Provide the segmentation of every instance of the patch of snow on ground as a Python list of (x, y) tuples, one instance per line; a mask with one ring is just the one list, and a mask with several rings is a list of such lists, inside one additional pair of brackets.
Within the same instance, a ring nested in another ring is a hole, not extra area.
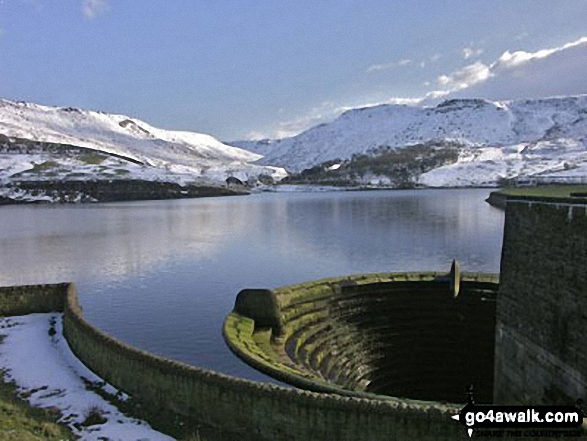
[[(152, 429), (147, 423), (125, 416), (114, 406), (95, 393), (86, 389), (82, 377), (94, 382), (102, 382), (102, 380), (85, 367), (72, 353), (62, 334), (62, 314), (33, 314), (24, 316), (0, 318), (0, 335), (6, 336), (0, 346), (0, 368), (7, 370), (6, 379), (16, 383), (21, 393), (29, 393), (28, 401), (31, 405), (45, 408), (56, 407), (63, 415), (60, 421), (68, 425), (82, 440), (95, 441), (106, 439), (113, 440), (171, 441), (174, 439)], [(107, 422), (103, 424), (86, 427), (79, 426), (85, 419), (88, 412), (94, 407), (99, 408)], [(52, 337), (48, 333), (51, 321), (55, 321), (56, 334)], [(106, 386), (105, 391), (114, 395), (117, 391), (110, 386)]]
[(419, 179), (420, 184), (433, 187), (446, 186), (494, 186), (502, 179), (510, 179), (518, 177), (542, 177), (567, 175), (577, 177), (584, 177), (587, 170), (587, 152), (581, 142), (574, 140), (559, 140), (555, 141), (542, 141), (535, 143), (522, 143), (505, 147), (484, 147), (472, 149), (463, 149), (456, 163), (437, 168), (421, 175)]

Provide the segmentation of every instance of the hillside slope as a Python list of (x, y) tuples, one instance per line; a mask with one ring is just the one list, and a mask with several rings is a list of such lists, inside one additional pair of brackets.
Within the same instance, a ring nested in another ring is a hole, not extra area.
[(58, 108), (29, 103), (0, 100), (0, 182), (5, 182), (17, 175), (33, 174), (27, 179), (107, 179), (112, 177), (181, 183), (194, 182), (222, 183), (229, 175), (244, 180), (267, 174), (277, 180), (286, 175), (282, 169), (250, 164), (262, 156), (241, 149), (226, 145), (208, 135), (197, 133), (158, 129), (140, 120), (121, 115), (70, 108)]
[[(385, 105), (349, 110), (330, 123), (318, 125), (294, 137), (272, 142), (267, 154), (257, 163), (284, 167), (296, 174), (312, 168), (349, 170), (353, 159), (368, 156), (375, 158), (381, 166), (381, 153), (409, 147), (438, 145), (455, 147), (458, 152), (454, 160), (441, 162), (412, 176), (413, 183), (434, 186), (493, 185), (499, 180), (520, 177), (554, 175), (565, 176), (587, 176), (587, 95), (565, 97), (495, 102), (479, 99), (452, 99), (433, 107), (420, 107), (401, 105)], [(394, 177), (361, 169), (357, 177), (367, 183), (378, 183)], [(388, 175), (397, 171), (399, 165), (393, 164)]]

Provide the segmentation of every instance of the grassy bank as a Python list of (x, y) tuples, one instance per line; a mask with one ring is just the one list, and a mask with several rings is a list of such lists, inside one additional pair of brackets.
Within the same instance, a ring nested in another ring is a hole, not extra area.
[(570, 193), (587, 193), (587, 185), (554, 185), (550, 186), (527, 187), (509, 188), (505, 188), (499, 191), (508, 196), (531, 196), (554, 197), (570, 197)]
[(492, 192), (486, 200), (490, 205), (503, 210), (506, 206), (506, 200), (508, 196), (533, 197), (560, 198), (570, 198), (572, 194), (587, 194), (587, 185), (552, 185), (548, 186), (526, 187), (519, 187), (503, 188), (497, 191)]
[(74, 440), (75, 438), (67, 428), (62, 425), (55, 423), (59, 417), (59, 413), (43, 409), (31, 407), (23, 400), (17, 397), (16, 388), (13, 384), (4, 382), (3, 374), (0, 371), (0, 441), (27, 441), (48, 440), (52, 441), (65, 440)]

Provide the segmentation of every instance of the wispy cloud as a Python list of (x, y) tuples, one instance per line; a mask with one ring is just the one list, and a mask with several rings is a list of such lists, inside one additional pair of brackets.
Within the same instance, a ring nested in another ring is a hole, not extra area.
[(535, 52), (517, 51), (512, 52), (506, 51), (494, 62), (487, 64), (478, 61), (449, 74), (438, 76), (436, 83), (441, 89), (430, 93), (452, 93), (461, 92), (489, 98), (502, 99), (527, 96), (531, 97), (587, 93), (587, 82), (583, 73), (587, 68), (587, 36), (577, 40), (558, 47), (539, 50)]
[(279, 121), (268, 133), (259, 133), (249, 134), (249, 138), (255, 137), (256, 139), (263, 138), (281, 138), (293, 136), (312, 126), (331, 119), (345, 110), (331, 101), (325, 101), (311, 108), (302, 115), (287, 120)]
[(470, 46), (472, 47), (467, 47), (463, 48), (462, 53), (463, 57), (465, 60), (476, 57), (480, 56), (484, 51), (482, 48), (477, 48)]
[(418, 65), (422, 68), (424, 68), (428, 65), (436, 62), (442, 58), (442, 54), (437, 53), (419, 61), (415, 61), (411, 59), (404, 59), (387, 63), (377, 64), (371, 65), (366, 69), (366, 73), (378, 72), (379, 71), (390, 70), (395, 68), (404, 67), (412, 65)]
[(314, 107), (302, 115), (294, 118), (278, 122), (273, 128), (265, 132), (260, 131), (250, 132), (247, 136), (248, 139), (258, 139), (271, 138), (276, 139), (294, 136), (311, 127), (334, 119), (344, 112), (351, 109), (357, 108), (370, 107), (383, 104), (392, 104), (415, 105), (419, 104), (424, 98), (415, 98), (394, 97), (378, 102), (359, 102), (343, 105), (334, 103), (333, 101), (325, 101)]
[(84, 15), (87, 19), (93, 19), (101, 15), (106, 12), (110, 8), (106, 0), (83, 0), (82, 10)]
[[(332, 120), (345, 111), (354, 108), (385, 104), (434, 105), (441, 100), (453, 97), (480, 97), (497, 100), (523, 98), (534, 98), (558, 95), (573, 95), (587, 93), (587, 79), (584, 74), (587, 69), (587, 36), (558, 47), (539, 50), (534, 52), (518, 51), (506, 51), (497, 59), (491, 63), (475, 62), (447, 74), (441, 75), (433, 82), (426, 82), (425, 86), (432, 89), (418, 97), (406, 98), (394, 97), (374, 103), (356, 102), (349, 105), (336, 104), (332, 101), (326, 101), (311, 109), (302, 116), (278, 122), (273, 129), (263, 133), (256, 132), (249, 135), (257, 139), (262, 137), (279, 138), (293, 136), (314, 125)], [(429, 60), (434, 57), (437, 61), (441, 56), (433, 56)]]
[(403, 60), (396, 61), (380, 64), (376, 64), (372, 65), (367, 68), (366, 72), (369, 73), (380, 71), (393, 69), (394, 68), (407, 66), (412, 64), (412, 60), (408, 59), (401, 59)]
[(448, 75), (442, 75), (438, 77), (437, 84), (444, 87), (449, 91), (454, 91), (464, 89), (487, 79), (491, 74), (490, 67), (480, 62), (476, 62), (476, 63), (466, 66)]
[(421, 68), (425, 68), (428, 65), (436, 62), (442, 58), (442, 54), (437, 53), (421, 61), (420, 62), (419, 64)]

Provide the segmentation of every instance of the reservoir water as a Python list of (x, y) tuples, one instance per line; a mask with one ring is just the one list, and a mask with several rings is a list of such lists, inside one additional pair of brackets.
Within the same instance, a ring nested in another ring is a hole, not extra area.
[(453, 257), (459, 259), (465, 271), (498, 272), (503, 231), (503, 213), (484, 202), (489, 189), (307, 193), (265, 193), (242, 197), (235, 197), (62, 206), (5, 206), (0, 208), (0, 285), (26, 284), (72, 281), (76, 283), (86, 318), (105, 331), (130, 344), (163, 356), (230, 374), (255, 379), (265, 379), (231, 354), (220, 335), (223, 319), (233, 306), (236, 295), (243, 288), (269, 288), (326, 277), (368, 272), (448, 270)]

